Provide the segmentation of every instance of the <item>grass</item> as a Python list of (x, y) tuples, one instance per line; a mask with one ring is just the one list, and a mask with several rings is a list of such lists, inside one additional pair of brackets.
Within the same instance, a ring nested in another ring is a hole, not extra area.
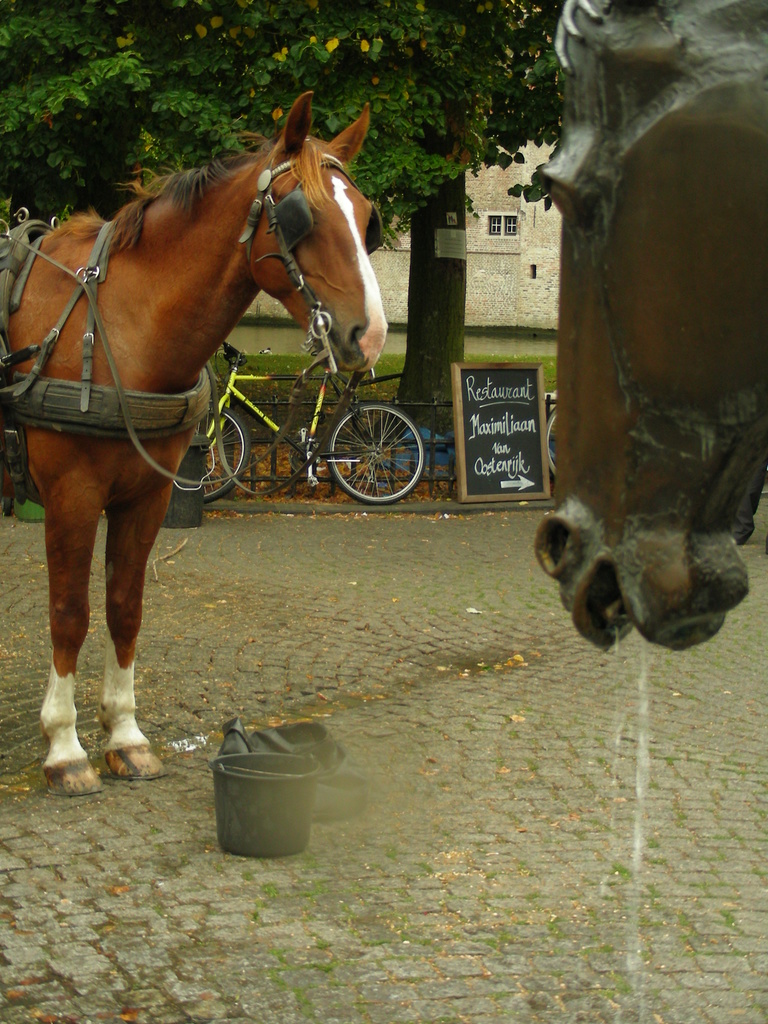
[[(248, 355), (248, 361), (242, 372), (268, 376), (287, 376), (291, 380), (267, 381), (241, 386), (243, 391), (261, 396), (268, 395), (283, 398), (289, 394), (293, 380), (308, 364), (308, 356), (299, 354)], [(513, 362), (541, 361), (543, 365), (545, 392), (556, 390), (557, 360), (555, 356), (538, 357), (521, 355), (508, 361)], [(384, 354), (380, 358), (376, 367), (376, 376), (381, 377), (402, 373), (405, 354)], [(368, 386), (362, 387), (360, 391), (374, 399), (390, 399), (396, 396), (399, 381), (395, 379)], [(219, 355), (214, 364), (220, 379), (226, 370), (226, 364)], [(497, 362), (496, 356), (472, 356), (472, 362)]]

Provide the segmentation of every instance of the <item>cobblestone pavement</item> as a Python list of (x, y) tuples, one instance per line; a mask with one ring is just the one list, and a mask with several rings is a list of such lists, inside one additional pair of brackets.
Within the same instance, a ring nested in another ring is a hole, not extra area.
[[(200, 530), (162, 530), (149, 574), (138, 666), (139, 720), (169, 769), (161, 780), (140, 784), (111, 781), (99, 796), (63, 801), (43, 792), (37, 719), (49, 666), (43, 527), (7, 519), (0, 521), (4, 631), (0, 651), (0, 1013), (3, 1024), (235, 1022), (332, 1024), (600, 1022), (663, 1024), (768, 1021), (768, 791), (764, 624), (768, 594), (765, 518), (745, 552), (752, 592), (711, 643), (682, 655), (649, 649), (635, 635), (606, 655), (579, 639), (531, 553), (540, 507), (483, 512), (445, 502), (443, 511), (364, 514), (355, 507), (316, 514), (208, 514)], [(363, 816), (340, 824), (314, 826), (306, 853), (265, 861), (226, 854), (217, 846), (212, 780), (207, 764), (221, 742), (220, 724), (237, 713), (249, 725), (319, 715), (369, 774), (372, 798)], [(94, 712), (104, 638), (103, 564), (96, 559), (91, 632), (82, 657), (78, 698), (81, 738), (104, 773)]]

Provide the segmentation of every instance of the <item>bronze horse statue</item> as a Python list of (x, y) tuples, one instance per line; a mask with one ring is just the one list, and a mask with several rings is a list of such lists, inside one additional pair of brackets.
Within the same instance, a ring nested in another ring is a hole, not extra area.
[(564, 603), (582, 635), (605, 647), (633, 624), (648, 640), (677, 650), (710, 638), (747, 591), (746, 571), (730, 534), (735, 512), (749, 482), (768, 452), (768, 2), (762, 0), (567, 0), (555, 44), (568, 75), (562, 147), (543, 171), (551, 194), (563, 215), (558, 376), (557, 511), (543, 521), (536, 538), (536, 552), (545, 571), (559, 582)]
[[(96, 531), (102, 511), (106, 511), (106, 615), (109, 636), (98, 715), (107, 735), (106, 761), (114, 776), (136, 779), (156, 777), (163, 769), (135, 721), (134, 658), (141, 617), (146, 564), (169, 503), (172, 483), (200, 416), (207, 410), (208, 392), (197, 383), (207, 363), (261, 289), (280, 300), (297, 321), (320, 337), (341, 368), (358, 372), (374, 365), (385, 342), (387, 326), (369, 252), (381, 240), (378, 214), (344, 169), (362, 146), (368, 127), (368, 110), (329, 143), (311, 137), (311, 92), (295, 101), (280, 136), (256, 150), (160, 179), (153, 188), (143, 189), (106, 224), (94, 215), (81, 214), (30, 244), (35, 254), (22, 253), (5, 332), (7, 378), (1, 394), (6, 458), (17, 485), (44, 504), (49, 583), (52, 663), (40, 721), (50, 747), (43, 767), (51, 790), (64, 795), (98, 791), (101, 783), (77, 737), (74, 692), (78, 656), (89, 625), (89, 582)], [(126, 433), (133, 396), (138, 429), (146, 405), (165, 420), (166, 396), (177, 411), (179, 396), (187, 412), (176, 425), (147, 423), (139, 452)], [(98, 410), (119, 404), (118, 429), (102, 429)], [(3, 235), (0, 259), (13, 248), (12, 230)], [(26, 449), (26, 464), (19, 470), (18, 448)]]

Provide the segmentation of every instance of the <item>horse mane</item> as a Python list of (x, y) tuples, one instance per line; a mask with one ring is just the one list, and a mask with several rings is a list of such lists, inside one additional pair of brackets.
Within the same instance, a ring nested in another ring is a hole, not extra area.
[[(246, 150), (215, 159), (202, 167), (152, 176), (145, 184), (138, 180), (128, 183), (125, 187), (134, 197), (112, 217), (115, 226), (110, 247), (112, 253), (134, 247), (141, 237), (145, 211), (153, 203), (161, 199), (168, 201), (172, 206), (188, 214), (212, 187), (230, 180), (243, 167), (251, 163), (276, 166), (287, 159), (290, 163), (292, 172), (302, 187), (311, 207), (320, 208), (329, 196), (322, 175), (322, 160), (324, 153), (321, 143), (313, 138), (308, 138), (298, 154), (288, 157), (284, 152), (280, 138), (265, 143), (262, 137), (247, 135), (247, 139), (263, 142), (258, 151)], [(78, 239), (94, 238), (105, 222), (92, 208), (89, 212), (75, 214), (56, 230), (57, 237), (69, 236)]]

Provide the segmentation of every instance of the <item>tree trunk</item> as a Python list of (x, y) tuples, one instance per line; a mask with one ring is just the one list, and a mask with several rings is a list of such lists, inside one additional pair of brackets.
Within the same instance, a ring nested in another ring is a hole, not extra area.
[[(437, 195), (430, 197), (427, 204), (413, 215), (411, 226), (411, 252), (409, 277), (408, 316), (404, 370), (398, 393), (398, 400), (405, 405), (415, 402), (451, 401), (450, 363), (464, 359), (464, 322), (466, 291), (466, 259), (439, 257), (435, 254), (436, 230), (447, 227), (465, 232), (465, 178), (462, 173), (458, 178), (444, 182)], [(425, 420), (428, 414), (426, 410), (411, 409), (418, 419)], [(451, 414), (440, 418), (450, 423)]]

